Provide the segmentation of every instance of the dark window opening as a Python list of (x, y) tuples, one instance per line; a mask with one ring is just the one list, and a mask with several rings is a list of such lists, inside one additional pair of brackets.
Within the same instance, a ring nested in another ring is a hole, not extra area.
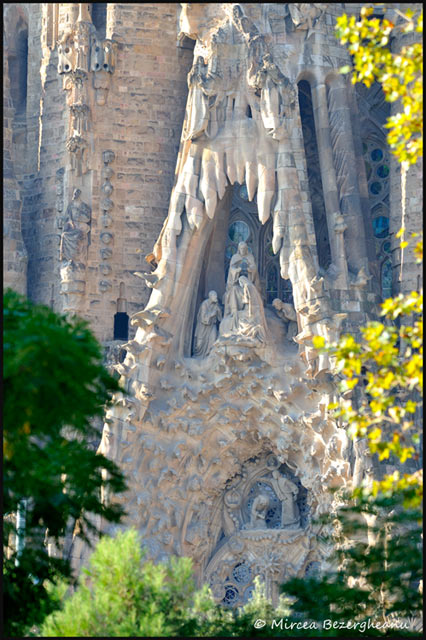
[(18, 34), (17, 39), (16, 55), (10, 55), (8, 59), (9, 66), (10, 88), (12, 101), (16, 116), (25, 116), (27, 100), (27, 82), (28, 60), (28, 29), (21, 29)]
[(247, 105), (246, 114), (246, 115), (248, 118), (252, 118), (252, 111), (250, 105)]
[(127, 313), (123, 312), (119, 312), (114, 315), (114, 340), (128, 340), (129, 324), (129, 317)]
[(319, 156), (316, 135), (312, 103), (311, 88), (307, 81), (303, 80), (298, 84), (300, 112), (301, 118), (308, 178), (317, 248), (319, 265), (322, 269), (327, 269), (331, 263), (331, 254), (323, 191), (319, 160)]
[(96, 29), (98, 37), (101, 39), (106, 39), (107, 13), (107, 3), (97, 3), (92, 3), (92, 20), (93, 24)]
[(187, 49), (193, 51), (195, 46), (195, 40), (192, 39), (182, 34), (178, 42), (178, 46), (183, 49)]

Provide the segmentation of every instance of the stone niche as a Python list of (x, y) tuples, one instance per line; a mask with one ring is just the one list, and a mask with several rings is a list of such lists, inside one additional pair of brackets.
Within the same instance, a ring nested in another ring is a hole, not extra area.
[(230, 481), (220, 501), (221, 518), (217, 520), (218, 539), (205, 571), (205, 577), (217, 601), (227, 606), (240, 606), (250, 598), (254, 587), (253, 580), (257, 574), (265, 583), (267, 593), (273, 598), (277, 597), (276, 584), (291, 575), (296, 575), (309, 564), (310, 512), (307, 490), (286, 464), (281, 464), (274, 454), (264, 454), (248, 461), (236, 478)]

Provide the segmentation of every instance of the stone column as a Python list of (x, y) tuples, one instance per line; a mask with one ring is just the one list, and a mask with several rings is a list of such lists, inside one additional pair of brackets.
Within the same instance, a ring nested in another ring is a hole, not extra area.
[[(337, 268), (339, 261), (339, 253), (336, 235), (334, 229), (337, 217), (340, 213), (338, 190), (336, 176), (333, 159), (326, 90), (326, 85), (320, 82), (311, 88), (313, 109), (321, 174), (329, 237), (332, 262)], [(347, 288), (347, 283), (344, 278), (343, 274), (339, 274), (336, 281), (336, 288)]]
[(357, 168), (346, 85), (343, 77), (333, 78), (327, 85), (328, 109), (330, 128), (330, 136), (339, 197), (340, 210), (344, 217), (347, 228), (345, 235), (345, 244), (349, 268), (356, 273), (363, 266), (367, 266), (367, 258), (361, 201), (360, 196), (357, 177)]

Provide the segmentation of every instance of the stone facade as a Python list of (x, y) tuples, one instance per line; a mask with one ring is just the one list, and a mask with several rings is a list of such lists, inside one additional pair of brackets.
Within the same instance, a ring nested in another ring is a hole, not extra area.
[[(23, 4), (5, 4), (5, 283), (26, 292), (31, 299), (88, 319), (105, 348), (107, 365), (119, 372), (129, 395), (107, 412), (100, 450), (118, 462), (126, 472), (130, 489), (123, 498), (128, 514), (126, 524), (136, 526), (155, 560), (173, 553), (192, 556), (198, 580), (209, 582), (217, 599), (232, 607), (250, 597), (254, 575), (262, 574), (273, 597), (278, 582), (288, 575), (304, 575), (327, 562), (328, 551), (320, 542), (321, 530), (311, 523), (312, 518), (337, 506), (327, 490), (359, 481), (372, 470), (361, 443), (349, 443), (344, 430), (328, 415), (327, 406), (336, 393), (331, 363), (309, 346), (314, 334), (333, 341), (342, 329), (352, 331), (375, 316), (382, 297), (420, 287), (420, 271), (410, 253), (400, 256), (394, 236), (404, 218), (407, 229), (419, 229), (421, 206), (420, 167), (410, 169), (402, 188), (398, 165), (388, 157), (383, 126), (389, 111), (378, 88), (353, 87), (338, 69), (351, 60), (334, 36), (335, 19), (341, 12), (359, 13), (360, 4), (166, 3)], [(85, 558), (85, 548), (74, 548), (77, 565)]]

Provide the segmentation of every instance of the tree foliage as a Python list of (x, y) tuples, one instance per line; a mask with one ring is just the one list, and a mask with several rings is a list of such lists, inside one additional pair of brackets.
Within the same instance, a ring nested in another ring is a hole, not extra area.
[[(386, 126), (389, 130), (387, 141), (399, 161), (413, 164), (422, 156), (423, 148), (423, 47), (421, 41), (402, 46), (399, 51), (392, 51), (391, 39), (398, 35), (413, 33), (423, 34), (423, 13), (419, 11), (417, 17), (410, 7), (403, 13), (393, 8), (402, 21), (399, 25), (392, 24), (391, 20), (374, 17), (374, 8), (362, 6), (360, 20), (353, 16), (343, 15), (337, 18), (336, 33), (342, 44), (347, 44), (349, 53), (353, 56), (352, 83), (363, 82), (368, 88), (375, 80), (381, 84), (386, 100), (390, 102), (401, 101), (402, 110), (389, 118)], [(346, 73), (352, 70), (348, 65), (341, 70)]]
[[(314, 337), (314, 348), (327, 351), (336, 364), (336, 373), (340, 382), (340, 399), (330, 407), (352, 438), (366, 438), (371, 453), (393, 465), (396, 471), (366, 481), (345, 498), (335, 517), (328, 518), (334, 526), (335, 571), (310, 580), (294, 580), (283, 586), (285, 592), (296, 597), (294, 610), (317, 621), (331, 616), (337, 626), (328, 635), (348, 635), (347, 621), (383, 623), (381, 627), (368, 628), (369, 635), (418, 635), (421, 606), (421, 530), (423, 481), (421, 470), (407, 469), (408, 461), (419, 459), (419, 420), (422, 407), (423, 379), (423, 295), (419, 290), (387, 299), (381, 306), (382, 321), (371, 322), (360, 329), (360, 338), (346, 333), (336, 343), (326, 345), (322, 337)], [(388, 21), (372, 17), (373, 9), (363, 7), (360, 21), (344, 15), (337, 20), (337, 35), (353, 56), (354, 70), (351, 81), (370, 85), (376, 80), (382, 85), (387, 101), (401, 100), (404, 112), (389, 119), (387, 125), (390, 130), (388, 141), (399, 161), (405, 165), (414, 163), (422, 154), (422, 43), (402, 47), (399, 53), (392, 53), (387, 46), (396, 27)], [(409, 9), (405, 15), (401, 14), (402, 24), (398, 29), (404, 33), (415, 30), (422, 33), (422, 14), (417, 19)], [(422, 261), (422, 240), (414, 248), (418, 263)], [(357, 628), (350, 635), (363, 635), (367, 629)], [(401, 249), (408, 245), (403, 239)], [(402, 228), (397, 237), (405, 233)]]
[[(294, 598), (293, 615), (301, 614), (303, 618), (315, 621), (321, 636), (333, 636), (348, 637), (368, 636), (403, 637), (418, 636), (422, 610), (422, 595), (420, 587), (422, 576), (422, 543), (421, 514), (418, 507), (407, 508), (405, 504), (412, 501), (412, 492), (409, 487), (387, 496), (382, 493), (373, 497), (368, 489), (358, 491), (356, 500), (347, 494), (345, 502), (339, 509), (333, 523), (333, 533), (329, 540), (334, 546), (335, 570), (316, 577), (291, 580), (282, 586), (284, 593)], [(323, 620), (330, 621), (324, 629)]]
[(46, 620), (42, 628), (42, 636), (48, 637), (208, 637), (262, 635), (261, 630), (257, 634), (253, 624), (257, 617), (269, 619), (274, 615), (283, 616), (288, 615), (289, 610), (282, 598), (275, 611), (259, 585), (252, 601), (239, 611), (232, 611), (216, 605), (208, 589), (197, 590), (192, 575), (192, 564), (189, 558), (170, 558), (169, 562), (156, 564), (145, 560), (141, 541), (136, 531), (131, 529), (123, 533), (118, 533), (115, 538), (103, 537), (90, 558), (89, 567), (82, 572), (77, 590), (64, 601), (62, 610), (53, 613)]
[[(103, 504), (100, 498), (101, 486), (118, 493), (125, 489), (124, 478), (116, 465), (101, 455), (96, 455), (91, 442), (99, 440), (100, 435), (91, 418), (103, 415), (105, 404), (109, 404), (112, 393), (119, 390), (118, 382), (102, 367), (101, 348), (84, 321), (58, 315), (46, 307), (36, 305), (9, 289), (4, 296), (4, 476), (5, 545), (19, 533), (26, 537), (23, 551), (9, 549), (4, 557), (6, 629), (9, 634), (21, 634), (31, 625), (40, 620), (51, 604), (45, 580), (54, 580), (56, 575), (70, 577), (69, 560), (49, 557), (44, 543), (46, 532), (60, 550), (68, 526), (78, 520), (80, 537), (88, 540), (88, 533), (96, 531), (92, 515), (100, 515), (105, 521), (118, 522), (123, 514), (120, 506)], [(17, 532), (15, 516), (19, 509), (25, 516), (25, 532)], [(102, 469), (107, 469), (107, 478), (102, 478)]]

